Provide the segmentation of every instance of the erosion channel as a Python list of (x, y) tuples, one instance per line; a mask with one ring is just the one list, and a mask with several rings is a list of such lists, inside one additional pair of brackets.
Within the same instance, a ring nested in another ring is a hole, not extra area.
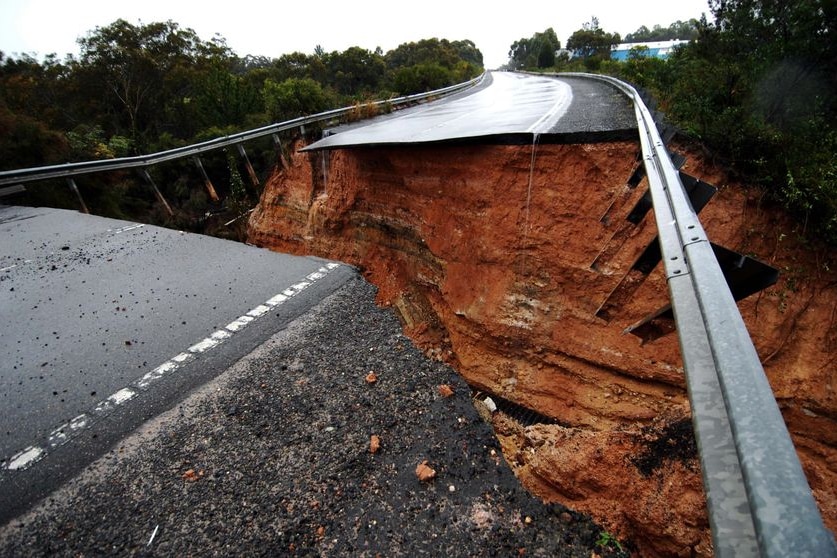
[[(301, 152), (302, 141), (295, 143), (288, 165), (274, 172), (248, 225), (250, 243), (292, 253), (318, 255), (355, 264), (378, 289), (378, 302), (396, 310), (408, 335), (431, 357), (449, 362), (478, 393), (496, 400), (500, 410), (484, 413), (493, 425), (508, 461), (525, 487), (538, 496), (590, 514), (617, 536), (631, 539), (644, 555), (711, 555), (711, 541), (676, 334), (660, 323), (655, 335), (639, 337), (624, 330), (668, 304), (665, 280), (658, 266), (648, 274), (631, 268), (657, 235), (651, 212), (635, 224), (627, 219), (645, 193), (646, 183), (628, 183), (639, 163), (639, 142), (622, 141), (576, 144), (493, 145), (416, 145)], [(837, 405), (834, 374), (837, 337), (837, 280), (832, 252), (803, 241), (780, 211), (765, 206), (756, 192), (732, 184), (722, 171), (682, 145), (688, 172), (721, 188), (700, 216), (712, 241), (769, 263), (783, 272), (776, 285), (739, 303), (781, 407), (827, 525), (837, 528)], [(532, 410), (527, 419), (512, 410)]]

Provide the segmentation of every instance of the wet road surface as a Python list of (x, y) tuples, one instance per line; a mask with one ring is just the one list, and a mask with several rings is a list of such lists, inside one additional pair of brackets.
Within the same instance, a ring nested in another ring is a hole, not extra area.
[(631, 102), (612, 87), (603, 83), (576, 77), (554, 77), (492, 71), (482, 85), (454, 97), (364, 123), (333, 129), (332, 134), (311, 145), (308, 149), (327, 149), (357, 146), (459, 141), (495, 138), (521, 140), (516, 136), (538, 136), (545, 141), (588, 141), (590, 134), (635, 135), (636, 123)]
[(166, 229), (54, 209), (9, 207), (0, 209), (0, 310), (3, 322), (0, 344), (0, 508), (5, 515), (25, 500), (55, 485), (55, 479), (97, 455), (108, 440), (112, 441), (182, 397), (305, 311), (355, 273), (350, 267), (316, 258), (287, 256), (233, 242)]
[[(582, 514), (544, 503), (525, 492), (504, 460), (497, 439), (471, 403), (469, 386), (447, 365), (426, 358), (402, 333), (394, 312), (374, 306), (375, 289), (357, 276), (171, 411), (151, 420), (26, 515), (0, 528), (0, 556), (15, 556), (534, 556), (589, 557), (602, 549), (596, 543), (603, 529)], [(423, 481), (416, 476), (416, 467), (425, 460), (436, 476)], [(371, 452), (371, 436), (379, 437), (379, 450)], [(364, 379), (371, 370), (378, 375), (375, 384)], [(446, 396), (438, 388), (445, 384), (453, 394)]]

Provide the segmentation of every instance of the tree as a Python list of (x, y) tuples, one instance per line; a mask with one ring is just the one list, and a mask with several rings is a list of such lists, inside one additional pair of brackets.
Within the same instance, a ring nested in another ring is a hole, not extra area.
[(341, 53), (335, 52), (328, 55), (325, 59), (327, 71), (326, 83), (331, 86), (339, 93), (344, 95), (371, 94), (379, 90), (386, 73), (386, 64), (382, 56), (368, 50), (354, 46)]
[(474, 42), (466, 39), (466, 40), (451, 41), (451, 46), (455, 49), (460, 60), (464, 61), (481, 70), (484, 65), (483, 56), (480, 50), (476, 46)]
[(216, 64), (201, 76), (197, 85), (195, 97), (193, 101), (198, 122), (198, 129), (213, 126), (223, 127), (230, 125), (242, 125), (249, 114), (261, 112), (263, 104), (258, 91), (244, 77), (233, 75), (220, 64)]
[(333, 107), (334, 102), (330, 95), (323, 90), (319, 83), (309, 78), (290, 78), (278, 84), (271, 79), (266, 79), (262, 93), (266, 109), (271, 121), (282, 121), (310, 114), (318, 113)]
[(549, 68), (555, 65), (557, 51), (562, 47), (554, 30), (550, 27), (541, 33), (536, 33), (530, 38), (522, 38), (511, 45), (509, 52), (509, 61), (508, 65), (512, 70), (542, 68)]
[(567, 48), (572, 51), (575, 55), (584, 59), (599, 61), (610, 59), (610, 55), (612, 47), (620, 43), (622, 37), (617, 33), (608, 33), (600, 28), (598, 20), (594, 15), (590, 22), (584, 23), (581, 29), (575, 31), (568, 40), (567, 44)]
[(451, 41), (432, 38), (415, 42), (403, 43), (396, 48), (386, 53), (384, 57), (389, 73), (389, 80), (391, 87), (401, 94), (417, 93), (442, 87), (474, 77), (482, 71), (482, 54), (471, 40)]
[(411, 66), (399, 68), (395, 73), (394, 84), (397, 91), (403, 94), (408, 94), (429, 91), (447, 86), (453, 81), (451, 71), (439, 64), (430, 62), (418, 64)]
[(654, 25), (652, 30), (645, 26), (640, 26), (636, 31), (625, 36), (625, 42), (648, 42), (678, 40), (692, 40), (697, 38), (698, 34), (698, 20), (692, 19), (685, 22), (678, 20), (666, 27)]
[(121, 19), (105, 27), (99, 27), (79, 40), (81, 51), (78, 70), (85, 80), (105, 87), (104, 95), (100, 95), (104, 110), (114, 117), (113, 126), (126, 129), (135, 145), (142, 147), (147, 135), (157, 135), (161, 130), (160, 117), (166, 114), (166, 102), (182, 98), (201, 62), (208, 59), (228, 59), (231, 53), (221, 38), (203, 43), (192, 29), (181, 29), (177, 23), (171, 22), (133, 25)]

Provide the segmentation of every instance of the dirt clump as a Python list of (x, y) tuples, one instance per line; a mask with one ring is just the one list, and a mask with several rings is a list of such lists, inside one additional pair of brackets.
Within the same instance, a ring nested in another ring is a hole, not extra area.
[[(627, 220), (645, 192), (645, 182), (631, 188), (629, 179), (639, 164), (639, 144), (623, 141), (596, 144), (519, 146), (483, 145), (383, 147), (308, 153), (296, 150), (287, 169), (276, 170), (248, 224), (249, 242), (289, 253), (320, 255), (356, 264), (378, 288), (378, 302), (397, 311), (405, 330), (431, 358), (453, 364), (471, 386), (554, 420), (554, 424), (523, 426), (497, 412), (491, 416), (506, 455), (524, 485), (547, 501), (558, 501), (594, 516), (615, 534), (635, 540), (643, 554), (712, 554), (703, 489), (689, 428), (688, 402), (676, 334), (645, 341), (624, 331), (669, 303), (665, 279), (658, 266), (647, 274), (632, 267), (657, 234), (651, 213), (635, 224)], [(782, 274), (777, 285), (739, 304), (780, 405), (828, 527), (837, 528), (837, 404), (834, 373), (837, 356), (837, 280), (833, 253), (801, 238), (788, 218), (749, 189), (737, 187), (721, 170), (706, 162), (701, 153), (680, 147), (688, 159), (684, 170), (720, 188), (700, 217), (712, 241), (780, 268)]]

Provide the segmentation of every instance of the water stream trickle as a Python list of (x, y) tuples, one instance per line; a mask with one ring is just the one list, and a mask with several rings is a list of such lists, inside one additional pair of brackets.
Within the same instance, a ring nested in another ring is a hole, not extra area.
[[(536, 132), (533, 136), (530, 161), (530, 166), (528, 178), (526, 202), (524, 212), (524, 223), (522, 248), (525, 252), (528, 241), (531, 199), (532, 191), (533, 175), (536, 157), (536, 150), (540, 134)], [(521, 276), (525, 274), (525, 255), (521, 260)]]

